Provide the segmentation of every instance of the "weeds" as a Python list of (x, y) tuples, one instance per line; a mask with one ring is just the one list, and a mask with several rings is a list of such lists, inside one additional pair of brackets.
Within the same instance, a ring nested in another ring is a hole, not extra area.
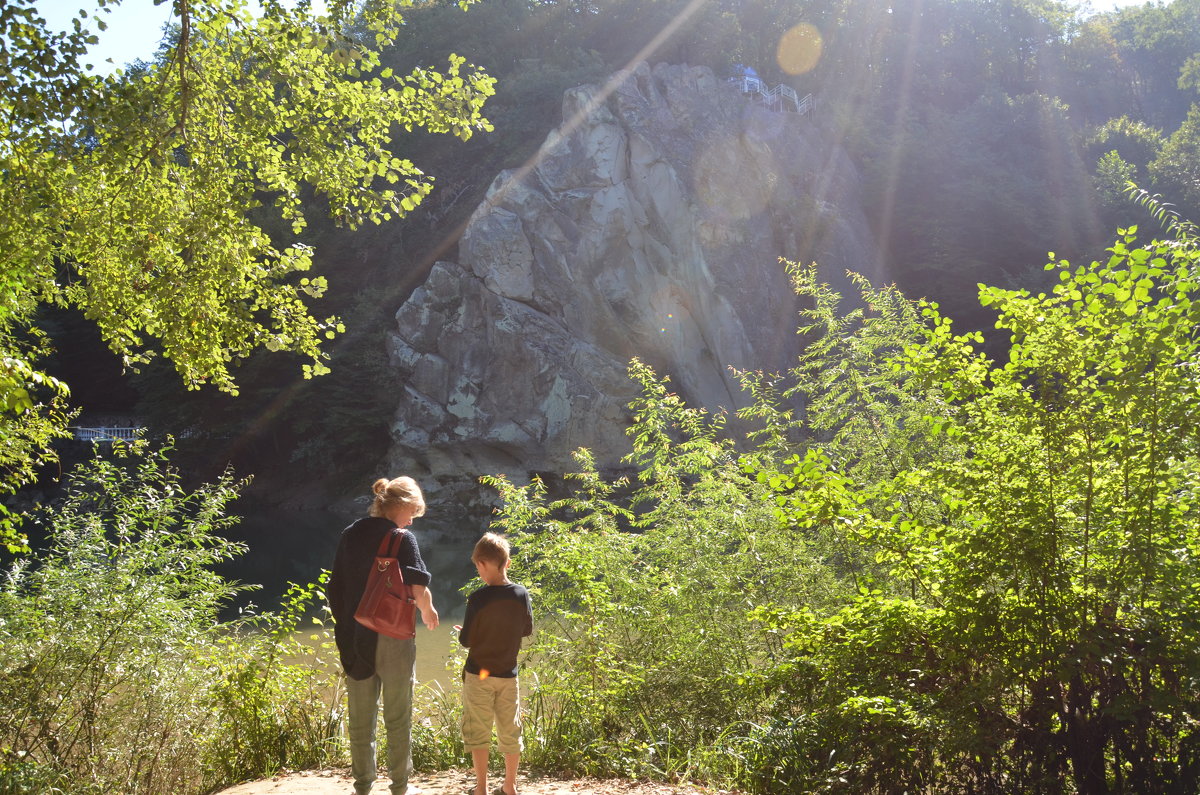
[(129, 795), (210, 791), (221, 785), (274, 772), (283, 766), (313, 766), (329, 762), (338, 752), (329, 690), (337, 684), (319, 665), (289, 663), (295, 625), (319, 592), (316, 586), (292, 589), (282, 611), (221, 622), (217, 613), (242, 587), (215, 574), (212, 566), (241, 553), (241, 547), (222, 538), (218, 531), (235, 521), (224, 512), (241, 487), (229, 475), (189, 493), (181, 487), (178, 474), (166, 464), (165, 453), (119, 448), (112, 457), (98, 457), (70, 474), (65, 498), (37, 517), (46, 528), (47, 549), (35, 559), (13, 560), (0, 583), (0, 794), (124, 792)]

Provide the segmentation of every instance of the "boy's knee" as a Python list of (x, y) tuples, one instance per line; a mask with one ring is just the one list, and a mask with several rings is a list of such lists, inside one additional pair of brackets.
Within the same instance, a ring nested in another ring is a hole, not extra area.
[(515, 743), (516, 744), (498, 743), (498, 751), (505, 756), (519, 756), (523, 751), (523, 742), (519, 737)]

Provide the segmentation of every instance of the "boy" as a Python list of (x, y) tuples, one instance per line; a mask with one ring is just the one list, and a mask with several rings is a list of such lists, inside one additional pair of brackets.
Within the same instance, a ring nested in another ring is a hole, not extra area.
[(487, 795), (487, 772), (493, 720), (497, 730), (497, 744), (506, 764), (504, 782), (492, 795), (516, 795), (516, 778), (522, 742), (518, 702), (519, 698), (517, 657), (522, 638), (533, 634), (530, 594), (524, 587), (509, 580), (510, 547), (506, 538), (488, 532), (475, 545), (471, 560), (485, 586), (468, 596), (465, 619), (459, 634), (460, 643), (469, 649), (463, 675), (463, 712), (462, 727), (464, 746), (471, 753), (476, 779), (474, 795)]

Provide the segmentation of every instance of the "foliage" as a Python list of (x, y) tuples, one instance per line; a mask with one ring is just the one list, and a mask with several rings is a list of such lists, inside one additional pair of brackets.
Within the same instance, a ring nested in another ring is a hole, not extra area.
[(1156, 158), (1150, 163), (1149, 168), (1156, 190), (1178, 198), (1184, 216), (1196, 218), (1200, 217), (1200, 104), (1195, 104), (1183, 124), (1167, 138)]
[[(957, 334), (936, 306), (862, 284), (862, 304), (845, 311), (809, 269), (791, 269), (805, 297), (805, 354), (788, 374), (742, 374), (755, 405), (742, 413), (760, 429), (735, 443), (720, 418), (686, 406), (642, 363), (630, 367), (644, 394), (634, 405), (632, 478), (611, 480), (595, 470), (583, 451), (570, 495), (552, 501), (539, 481), (520, 487), (492, 477), (505, 502), (497, 521), (515, 540), (514, 577), (532, 587), (544, 618), (531, 651), (529, 757), (533, 765), (591, 773), (702, 778), (763, 793), (940, 791), (1011, 792), (1193, 791), (1200, 782), (1200, 652), (1196, 621), (1200, 461), (1195, 430), (1200, 410), (1200, 339), (1197, 334), (1200, 250), (1192, 225), (1175, 220), (1174, 239), (1138, 246), (1137, 229), (1124, 230), (1105, 261), (1082, 266), (1051, 258), (1055, 286), (1043, 293), (980, 286), (980, 302), (997, 311), (996, 329), (1010, 339), (1004, 360), (981, 354), (982, 333)], [(1151, 213), (1169, 211), (1143, 196)]]
[(281, 600), (280, 611), (242, 616), (242, 626), (226, 626), (210, 648), (201, 651), (196, 662), (207, 663), (210, 674), (205, 701), (211, 719), (202, 738), (205, 775), (209, 782), (234, 782), (252, 776), (270, 775), (282, 768), (311, 769), (323, 767), (341, 757), (340, 732), (342, 693), (342, 679), (332, 634), (319, 619), (320, 631), (304, 634), (299, 626), (313, 607), (324, 603), (323, 587), (329, 574), (323, 571), (316, 582), (306, 586), (291, 584)]
[[(19, 0), (0, 11), (6, 91), (0, 109), (0, 201), (7, 211), (0, 222), (6, 300), (0, 311), (2, 438), (18, 441), (17, 452), (45, 446), (62, 413), (51, 403), (41, 412), (37, 383), (56, 387), (15, 340), (40, 303), (76, 306), (97, 324), (106, 343), (132, 368), (159, 352), (173, 362), (189, 389), (208, 383), (236, 393), (231, 365), (257, 349), (292, 351), (306, 358), (305, 377), (328, 371), (320, 343), (344, 330), (337, 318), (315, 319), (307, 304), (326, 290), (325, 278), (302, 276), (311, 266), (312, 248), (298, 241), (312, 211), (301, 199), (312, 191), (323, 197), (334, 220), (349, 227), (405, 215), (431, 190), (430, 178), (388, 148), (395, 130), (420, 128), (465, 139), (489, 124), (479, 113), (494, 81), (453, 55), (443, 73), (423, 65), (404, 76), (379, 67), (378, 48), (393, 42), (404, 22), (391, 0), (331, 2), (328, 17), (316, 17), (307, 2), (290, 9), (269, 1), (255, 18), (242, 0), (202, 0), (175, 5), (180, 28), (155, 63), (104, 77), (88, 72), (82, 60), (94, 39), (81, 16), (68, 33), (51, 34), (31, 0)], [(282, 234), (253, 214), (272, 216), (291, 230)], [(2, 485), (19, 486), (19, 473)], [(116, 3), (99, 0), (103, 12)]]
[(1170, 129), (1178, 125), (1184, 118), (1193, 99), (1189, 91), (1178, 83), (1188, 61), (1200, 48), (1200, 4), (1193, 0), (1178, 0), (1170, 3), (1131, 6), (1107, 17), (1102, 23), (1111, 27), (1122, 66), (1118, 81), (1133, 90), (1132, 103), (1109, 115), (1116, 116), (1132, 107), (1141, 108), (1149, 124)]
[[(24, 344), (15, 340), (15, 335), (0, 330), (0, 349), (9, 352), (0, 359), (0, 443), (0, 495), (12, 492), (35, 481), (40, 457), (55, 440), (66, 436), (65, 427), (71, 415), (67, 402), (69, 391), (65, 383), (36, 369), (33, 363), (44, 348), (34, 339), (32, 344)], [(0, 545), (11, 554), (29, 550), (20, 531), (20, 517), (12, 514), (8, 507), (0, 502)], [(4, 311), (0, 307), (0, 324)]]
[(324, 700), (334, 678), (317, 666), (291, 663), (293, 629), (317, 591), (293, 587), (281, 612), (221, 622), (218, 613), (243, 586), (224, 580), (212, 568), (243, 550), (218, 534), (233, 521), (224, 511), (241, 486), (228, 476), (187, 492), (161, 452), (119, 450), (112, 456), (98, 456), (72, 473), (64, 501), (44, 509), (37, 520), (47, 528), (47, 549), (33, 558), (16, 560), (7, 567), (0, 596), (0, 788), (9, 794), (53, 791), (149, 793), (199, 791), (291, 766), (322, 764), (333, 756), (334, 718)]
[(1096, 183), (1101, 202), (1107, 207), (1118, 206), (1125, 208), (1125, 186), (1134, 181), (1136, 174), (1136, 167), (1122, 159), (1117, 150), (1111, 150), (1101, 157), (1096, 168)]
[(1095, 162), (1109, 152), (1116, 151), (1121, 158), (1137, 168), (1135, 181), (1140, 181), (1147, 176), (1146, 169), (1159, 153), (1165, 140), (1161, 131), (1142, 122), (1135, 121), (1126, 116), (1121, 116), (1107, 121), (1088, 137), (1085, 143), (1087, 159)]
[(647, 366), (635, 360), (629, 373), (643, 387), (643, 397), (634, 403), (631, 464), (638, 469), (636, 480), (609, 480), (595, 470), (586, 451), (579, 452), (580, 472), (570, 475), (572, 495), (552, 501), (540, 481), (517, 487), (502, 478), (488, 478), (505, 500), (497, 524), (513, 532), (515, 551), (512, 577), (530, 586), (541, 619), (531, 651), (535, 671), (525, 679), (533, 716), (528, 724), (526, 757), (533, 765), (593, 774), (664, 777), (686, 775), (720, 757), (716, 749), (731, 722), (758, 715), (768, 698), (756, 666), (771, 656), (775, 637), (747, 618), (755, 605), (798, 602), (825, 606), (845, 591), (826, 562), (837, 553), (795, 526), (780, 524), (767, 486), (749, 472), (722, 431), (725, 420), (686, 406)]
[[(875, 590), (826, 619), (799, 625), (789, 639), (802, 718), (783, 736), (839, 761), (819, 772), (846, 780), (851, 791), (893, 791), (887, 781), (906, 780), (925, 787), (952, 781), (982, 791), (1104, 791), (1191, 790), (1200, 778), (1200, 751), (1194, 731), (1200, 658), (1196, 656), (1194, 558), (1198, 545), (1194, 483), (1200, 474), (1194, 431), (1197, 410), (1196, 267), (1200, 254), (1193, 238), (1132, 249), (1133, 231), (1113, 246), (1108, 262), (1079, 267), (1052, 261), (1060, 282), (1048, 295), (981, 287), (981, 301), (1000, 310), (998, 328), (1013, 335), (1007, 363), (989, 363), (971, 349), (978, 338), (955, 336), (936, 310), (928, 308), (926, 338), (892, 359), (899, 374), (917, 379), (950, 407), (925, 433), (953, 440), (957, 454), (938, 456), (889, 478), (849, 482), (840, 519), (864, 547), (891, 568), (889, 580), (911, 590), (907, 598)], [(887, 702), (861, 714), (847, 730), (847, 709), (867, 695)], [(887, 714), (904, 721), (904, 731), (880, 733), (873, 728)], [(825, 780), (806, 771), (799, 786), (818, 786)]]
[(1151, 220), (1131, 208), (1126, 189), (1128, 183), (1150, 184), (1150, 165), (1159, 155), (1165, 142), (1162, 132), (1144, 123), (1135, 121), (1125, 115), (1108, 121), (1089, 136), (1085, 143), (1084, 158), (1090, 162), (1095, 162), (1094, 175), (1097, 199), (1097, 212), (1105, 226), (1116, 227), (1131, 226), (1135, 220), (1139, 224)]
[[(414, 694), (414, 717), (412, 725), (412, 753), (414, 769), (424, 771), (437, 771), (450, 769), (461, 764), (463, 759), (471, 756), (464, 750), (461, 731), (462, 707), (457, 689), (447, 691), (436, 682), (417, 687)], [(461, 671), (461, 663), (465, 660), (460, 658), (457, 668)]]

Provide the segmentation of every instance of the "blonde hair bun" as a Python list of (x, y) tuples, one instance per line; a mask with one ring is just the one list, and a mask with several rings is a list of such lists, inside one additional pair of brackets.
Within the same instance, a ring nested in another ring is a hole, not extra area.
[(425, 503), (420, 487), (414, 479), (408, 476), (400, 476), (392, 479), (380, 478), (373, 484), (372, 489), (375, 496), (369, 514), (376, 517), (386, 516), (393, 507), (400, 504), (408, 505), (414, 508), (413, 516), (418, 517), (425, 514)]

